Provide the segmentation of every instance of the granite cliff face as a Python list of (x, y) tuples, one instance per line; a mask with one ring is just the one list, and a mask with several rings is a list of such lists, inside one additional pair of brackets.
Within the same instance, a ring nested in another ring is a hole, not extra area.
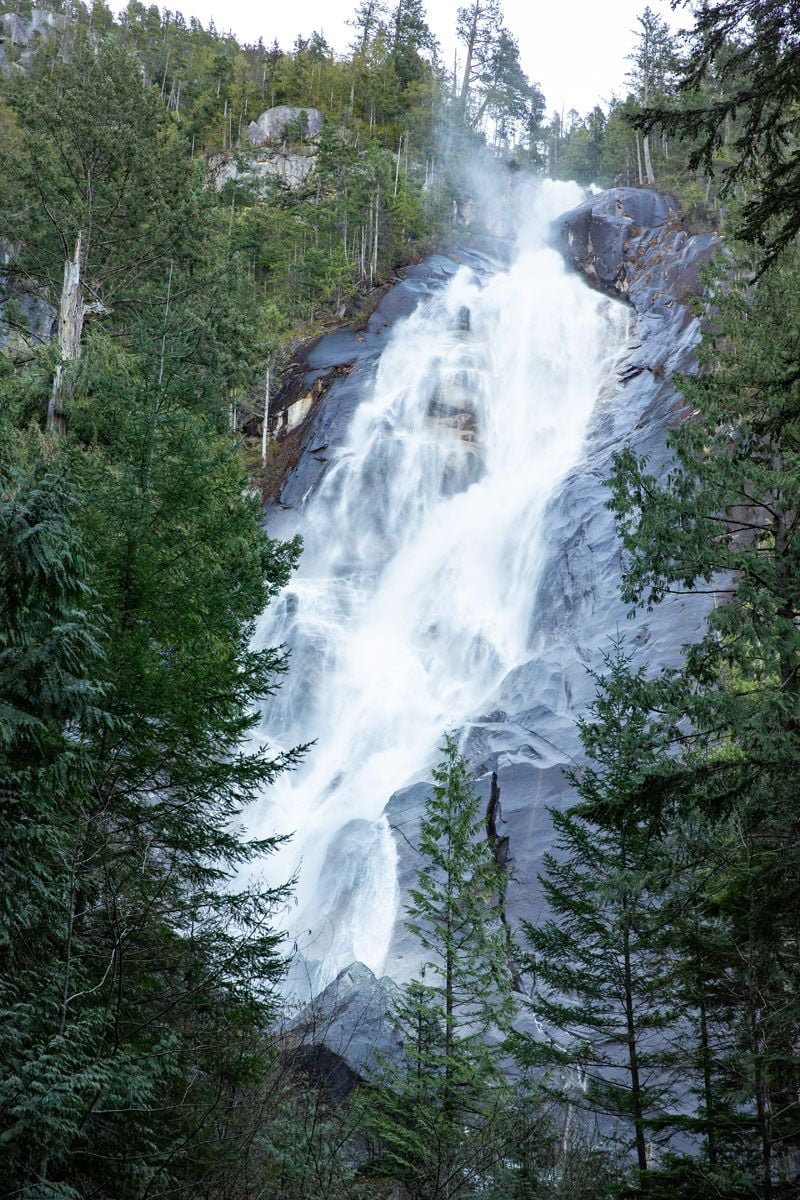
[[(623, 631), (638, 661), (653, 672), (680, 662), (682, 647), (701, 634), (709, 598), (677, 597), (631, 620), (619, 597), (621, 558), (604, 488), (613, 452), (627, 442), (649, 458), (654, 471), (667, 467), (666, 430), (685, 415), (673, 377), (694, 370), (699, 328), (688, 302), (698, 288), (698, 273), (720, 246), (714, 234), (689, 235), (681, 228), (676, 204), (647, 190), (618, 189), (595, 196), (553, 223), (552, 242), (570, 265), (596, 287), (630, 307), (629, 341), (617, 365), (617, 379), (594, 407), (580, 455), (551, 497), (542, 524), (545, 531), (544, 561), (530, 606), (529, 657), (504, 678), (488, 711), (474, 714), (461, 728), (462, 746), (473, 767), (481, 797), (487, 802), (494, 772), (499, 783), (502, 813), (497, 834), (507, 838), (512, 862), (506, 909), (512, 922), (537, 918), (543, 904), (535, 875), (553, 839), (547, 806), (565, 806), (571, 797), (562, 771), (581, 754), (574, 722), (592, 697), (589, 669), (598, 667), (611, 635)], [(338, 334), (322, 340), (308, 358), (307, 384), (352, 363), (349, 373), (336, 379), (317, 404), (304, 430), (300, 459), (287, 478), (269, 524), (280, 534), (282, 513), (299, 506), (318, 485), (356, 409), (391, 322), (430, 296), (456, 271), (456, 260), (435, 256), (388, 293), (363, 334)], [(418, 967), (418, 948), (403, 927), (402, 899), (416, 871), (416, 830), (429, 785), (420, 780), (388, 798), (386, 813), (395, 837), (400, 901), (384, 970), (391, 981), (404, 982)], [(391, 987), (361, 967), (326, 990), (317, 1002), (323, 1012), (344, 985), (349, 1008), (366, 1007), (371, 1012)], [(327, 1047), (347, 1058), (346, 1020), (324, 1036)], [(467, 255), (467, 262), (486, 275), (497, 269), (497, 256)], [(335, 870), (336, 841), (328, 853)], [(361, 1046), (358, 1068), (368, 1057)]]
[[(569, 790), (562, 771), (581, 754), (574, 721), (592, 697), (589, 668), (597, 668), (611, 636), (621, 630), (640, 663), (653, 672), (680, 662), (682, 647), (700, 635), (710, 602), (707, 598), (672, 598), (650, 613), (640, 611), (632, 621), (619, 596), (621, 557), (603, 483), (610, 473), (612, 453), (626, 443), (648, 457), (656, 473), (667, 466), (665, 431), (686, 414), (674, 383), (676, 374), (693, 372), (700, 327), (688, 304), (698, 291), (698, 273), (720, 247), (716, 234), (689, 235), (680, 228), (677, 209), (668, 199), (647, 191), (616, 189), (594, 197), (554, 223), (553, 240), (566, 259), (593, 284), (626, 300), (634, 309), (629, 344), (619, 366), (617, 391), (597, 406), (591, 422), (582, 460), (569, 474), (548, 512), (548, 556), (534, 604), (536, 654), (503, 681), (496, 711), (478, 716), (463, 729), (465, 749), (477, 773), (481, 795), (488, 800), (492, 770), (500, 783), (504, 835), (508, 836), (513, 866), (507, 901), (511, 920), (535, 919), (542, 906), (536, 875), (553, 835), (546, 807), (569, 803)], [(428, 792), (425, 784), (398, 792), (389, 803), (390, 817), (407, 831)], [(386, 971), (394, 978), (404, 977), (416, 950), (399, 922)], [(414, 867), (411, 854), (400, 845), (401, 886), (410, 880)]]

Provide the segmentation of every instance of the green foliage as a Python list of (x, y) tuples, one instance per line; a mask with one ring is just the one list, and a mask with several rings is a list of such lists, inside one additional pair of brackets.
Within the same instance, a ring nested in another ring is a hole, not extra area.
[[(248, 840), (241, 831), (242, 812), (298, 754), (269, 755), (251, 740), (259, 704), (280, 679), (283, 655), (251, 648), (254, 621), (294, 566), (299, 547), (268, 540), (230, 426), (230, 400), (259, 377), (262, 314), (218, 200), (204, 189), (156, 90), (144, 87), (133, 59), (113, 41), (97, 47), (77, 36), (71, 52), (51, 70), (46, 45), (28, 76), (13, 80), (7, 117), (18, 153), (4, 182), (16, 208), (6, 214), (20, 250), (12, 266), (29, 291), (52, 297), (79, 231), (83, 233), (83, 298), (104, 305), (71, 367), (69, 427), (61, 440), (39, 433), (54, 357), (51, 346), (16, 355), (0, 375), (0, 436), (4, 460), (0, 513), (3, 602), (0, 611), (0, 781), (3, 858), (0, 999), (4, 1015), (0, 1091), (3, 1184), (20, 1196), (147, 1195), (247, 1194), (243, 1165), (258, 1133), (257, 1112), (268, 1087), (273, 1051), (263, 1032), (275, 1013), (284, 956), (274, 917), (287, 898), (285, 883), (245, 883), (240, 876), (275, 850), (276, 839)], [(193, 221), (203, 221), (203, 244), (193, 235)]]
[(650, 98), (638, 124), (645, 129), (660, 128), (693, 142), (688, 165), (721, 172), (723, 196), (745, 191), (745, 201), (736, 227), (739, 237), (765, 247), (763, 265), (770, 265), (783, 248), (791, 245), (800, 229), (797, 146), (798, 28), (796, 6), (783, 0), (723, 0), (698, 7), (679, 84), (682, 95), (678, 102), (663, 103), (663, 97)]
[[(70, 487), (60, 466), (45, 457), (31, 464), (23, 459), (3, 469), (0, 518), (3, 629), (0, 638), (0, 734), (2, 749), (2, 793), (4, 826), (2, 927), (0, 933), (6, 966), (13, 967), (24, 938), (45, 927), (63, 849), (59, 825), (67, 825), (76, 794), (87, 782), (86, 738), (102, 721), (101, 644), (90, 610), (93, 597), (84, 581), (85, 569), (78, 537), (68, 515)], [(29, 890), (29, 904), (20, 904), (21, 892)]]
[(456, 108), (460, 121), (473, 130), (480, 128), (486, 115), (493, 121), (495, 142), (513, 142), (517, 134), (526, 137), (530, 148), (538, 131), (544, 109), (544, 98), (538, 84), (529, 81), (522, 67), (517, 39), (502, 25), (502, 13), (498, 0), (474, 0), (458, 10), (456, 32), (465, 52), (465, 62)]
[(481, 1047), (488, 1030), (504, 1028), (513, 1010), (508, 963), (508, 947), (495, 905), (504, 885), (502, 871), (494, 862), (484, 831), (478, 802), (464, 757), (459, 753), (455, 739), (449, 734), (442, 745), (443, 758), (433, 773), (434, 784), (420, 828), (418, 849), (425, 862), (410, 893), (406, 924), (429, 956), (423, 977), (442, 999), (447, 1054), (461, 1048), (468, 1056), (474, 1047)]
[[(0, 363), (0, 1165), (4, 1188), (29, 1200), (86, 1196), (304, 1200), (306, 1196), (606, 1200), (611, 1196), (786, 1200), (799, 1186), (800, 836), (797, 817), (800, 648), (798, 373), (795, 21), (788, 5), (761, 0), (703, 5), (683, 66), (661, 21), (644, 10), (627, 99), (542, 125), (543, 97), (525, 77), (497, 5), (481, 0), (460, 10), (457, 29), (467, 55), (460, 90), (445, 76), (418, 0), (360, 5), (352, 54), (338, 59), (319, 33), (292, 48), (249, 46), (133, 0), (117, 22), (102, 2), (72, 5), (63, 29), (46, 38), (28, 66), (0, 80), (0, 234), (8, 250), (2, 314), (15, 335)], [(282, 652), (252, 649), (253, 622), (293, 569), (300, 547), (267, 539), (234, 427), (263, 397), (263, 373), (300, 331), (327, 319), (442, 230), (453, 190), (424, 188), (440, 155), (438, 112), (455, 161), (473, 154), (488, 120), (498, 140), (524, 138), (530, 159), (584, 182), (645, 182), (678, 192), (698, 222), (714, 219), (714, 170), (743, 203), (741, 226), (773, 267), (755, 286), (731, 281), (730, 260), (710, 283), (700, 374), (681, 381), (693, 417), (670, 434), (674, 464), (663, 483), (627, 449), (616, 457), (611, 501), (627, 556), (624, 599), (639, 607), (694, 589), (724, 597), (681, 669), (651, 680), (616, 645), (580, 733), (588, 761), (574, 776), (576, 804), (554, 817), (559, 847), (544, 863), (550, 919), (526, 929), (535, 1013), (551, 1040), (515, 1034), (510, 943), (500, 915), (504, 887), (465, 761), (447, 737), (419, 836), (420, 865), (407, 916), (427, 965), (395, 1007), (399, 1051), (352, 1101), (333, 1096), (275, 1023), (285, 953), (275, 916), (288, 897), (284, 881), (242, 882), (278, 844), (244, 837), (241, 814), (299, 753), (271, 754), (257, 744), (254, 713), (281, 679)], [(302, 121), (286, 136), (317, 161), (303, 187), (205, 186), (206, 166), (251, 154), (242, 137), (251, 118), (276, 103), (323, 108), (327, 123), (312, 147)], [(62, 439), (42, 432), (57, 354), (22, 329), (31, 297), (55, 306), (80, 233), (85, 326), (69, 372), (68, 426)], [(576, 1108), (603, 1121), (601, 1141), (576, 1125)]]
[(550, 915), (542, 925), (525, 924), (529, 956), (527, 964), (536, 984), (532, 1008), (546, 1029), (558, 1031), (554, 1040), (538, 1041), (526, 1036), (516, 1040), (517, 1052), (525, 1062), (554, 1067), (556, 1088), (564, 1088), (566, 1067), (578, 1070), (584, 1086), (577, 1100), (615, 1120), (623, 1145), (635, 1148), (639, 1171), (647, 1171), (650, 1132), (669, 1103), (669, 1091), (660, 1075), (659, 1041), (675, 1016), (668, 1001), (670, 966), (657, 934), (661, 911), (661, 879), (666, 866), (660, 844), (660, 812), (650, 799), (651, 778), (662, 770), (663, 736), (642, 705), (644, 675), (630, 671), (630, 659), (619, 640), (605, 659), (607, 674), (595, 677), (598, 691), (588, 717), (580, 722), (581, 741), (590, 763), (572, 776), (580, 801), (565, 813), (550, 812), (558, 837), (556, 852), (545, 855), (542, 881)]
[(798, 742), (798, 496), (796, 339), (798, 262), (795, 252), (781, 256), (755, 290), (718, 278), (709, 302), (702, 356), (706, 369), (681, 384), (695, 417), (670, 434), (676, 465), (661, 485), (628, 450), (616, 457), (612, 501), (628, 556), (624, 595), (633, 603), (654, 604), (674, 590), (711, 589), (725, 600), (710, 614), (708, 634), (687, 652), (684, 670), (657, 682), (650, 701), (683, 727), (671, 787), (679, 815), (671, 851), (685, 873), (672, 881), (678, 913), (672, 935), (679, 951), (681, 989), (695, 1007), (696, 1063), (703, 1075), (700, 1110), (710, 1179), (725, 1173), (732, 1196), (741, 1185), (764, 1197), (795, 1185), (798, 1130), (796, 1032), (800, 1019), (796, 1003), (798, 878), (796, 795), (800, 757)]
[(382, 1078), (371, 1088), (364, 1103), (363, 1122), (374, 1143), (369, 1173), (401, 1180), (411, 1195), (421, 1200), (479, 1194), (500, 1164), (524, 1148), (509, 1145), (506, 1123), (513, 1099), (490, 1039), (506, 1032), (514, 1010), (507, 940), (497, 905), (504, 883), (488, 842), (466, 762), (450, 734), (443, 742), (442, 758), (434, 772), (434, 784), (420, 827), (418, 847), (422, 859), (407, 911), (407, 923), (427, 957), (420, 982), (413, 983), (402, 994), (392, 1017), (401, 1042), (398, 1062), (385, 1062)]
[(51, 63), (51, 47), (42, 46), (29, 74), (14, 76), (7, 88), (16, 132), (13, 143), (4, 145), (2, 222), (0, 233), (10, 244), (20, 244), (20, 253), (11, 266), (46, 299), (57, 301), (66, 259), (71, 258), (79, 233), (82, 237), (82, 266), (89, 282), (90, 299), (121, 319), (120, 305), (128, 319), (133, 298), (144, 299), (143, 281), (183, 247), (197, 219), (192, 173), (187, 170), (156, 89), (143, 89), (137, 61), (113, 40), (103, 40), (98, 51), (88, 38), (73, 43), (67, 61)]
[[(740, 128), (735, 119), (736, 105), (731, 107), (713, 156), (707, 159), (702, 154), (699, 130), (692, 122), (692, 114), (703, 104), (710, 110), (720, 97), (718, 80), (699, 74), (694, 80), (692, 91), (681, 90), (686, 67), (682, 60), (680, 39), (671, 33), (665, 22), (647, 6), (639, 17), (637, 36), (629, 56), (628, 95), (612, 98), (606, 109), (599, 105), (583, 116), (573, 110), (566, 115), (555, 113), (538, 135), (542, 156), (546, 155), (548, 175), (607, 186), (650, 186), (679, 198), (690, 227), (718, 226), (725, 214), (722, 203), (726, 191), (713, 179), (718, 167), (723, 170), (735, 160), (734, 145)], [(651, 120), (654, 113), (670, 112), (674, 120)]]
[[(95, 1186), (123, 1197), (157, 1185), (192, 1193), (199, 1170), (217, 1171), (229, 1147), (199, 1132), (213, 1111), (234, 1114), (253, 1075), (266, 1069), (242, 1053), (274, 1009), (273, 988), (283, 966), (273, 916), (285, 893), (281, 887), (230, 888), (232, 874), (272, 849), (275, 841), (246, 842), (237, 828), (241, 811), (294, 755), (271, 757), (243, 749), (258, 700), (272, 689), (281, 657), (249, 649), (253, 620), (292, 565), (296, 548), (274, 546), (262, 535), (258, 508), (243, 492), (245, 480), (233, 445), (206, 417), (152, 392), (135, 356), (123, 355), (115, 377), (93, 378), (92, 403), (103, 406), (103, 420), (90, 437), (80, 396), (71, 437), (50, 471), (28, 467), (24, 441), (15, 441), (20, 462), (4, 479), (3, 738), (2, 746), (5, 944), (3, 949), (4, 1071), (0, 1097), (5, 1153), (4, 1174), (25, 1195), (73, 1195)], [(72, 518), (67, 513), (70, 490), (82, 498)], [(91, 592), (80, 549), (91, 554)]]

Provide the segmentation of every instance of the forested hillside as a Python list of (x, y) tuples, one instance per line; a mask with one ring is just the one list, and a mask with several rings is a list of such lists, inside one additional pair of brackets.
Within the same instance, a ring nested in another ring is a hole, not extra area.
[[(613, 1200), (616, 1196), (788, 1200), (800, 1189), (800, 687), (798, 113), (800, 22), (795, 5), (774, 0), (724, 0), (699, 6), (684, 40), (646, 8), (631, 43), (629, 93), (605, 108), (549, 116), (496, 0), (473, 0), (458, 11), (456, 70), (444, 62), (421, 0), (364, 0), (353, 13), (351, 48), (339, 55), (314, 31), (287, 49), (265, 40), (248, 47), (182, 16), (132, 1), (117, 20), (102, 1), (36, 8), (21, 0), (0, 21), (0, 1196), (32, 1200), (303, 1200), (309, 1198)], [(270, 867), (279, 840), (247, 837), (244, 811), (306, 748), (269, 752), (256, 736), (259, 706), (281, 683), (283, 651), (253, 649), (255, 620), (296, 569), (302, 546), (264, 533), (262, 494), (287, 463), (270, 406), (297, 345), (328, 327), (365, 322), (377, 287), (426, 253), (480, 233), (487, 213), (470, 209), (469, 164), (483, 171), (548, 175), (603, 186), (649, 186), (679, 197), (690, 228), (720, 228), (726, 251), (704, 284), (701, 370), (680, 383), (690, 418), (669, 433), (675, 466), (664, 481), (621, 445), (608, 492), (625, 555), (625, 600), (634, 610), (692, 590), (721, 596), (704, 637), (668, 675), (633, 670), (624, 635), (615, 642), (580, 730), (587, 763), (574, 769), (574, 806), (553, 816), (558, 841), (542, 876), (550, 914), (518, 931), (506, 921), (503, 849), (491, 810), (484, 818), (456, 738), (446, 736), (421, 832), (407, 927), (431, 962), (424, 978), (394, 994), (395, 1049), (365, 1081), (305, 1047), (280, 988), (293, 948), (279, 931), (293, 885)], [(276, 106), (293, 110), (263, 137), (257, 119)]]

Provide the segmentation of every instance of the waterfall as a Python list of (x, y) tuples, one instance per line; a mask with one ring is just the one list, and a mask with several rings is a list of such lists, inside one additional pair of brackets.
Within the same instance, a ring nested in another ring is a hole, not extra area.
[(462, 266), (448, 284), (395, 327), (350, 426), (347, 441), (296, 518), (306, 546), (298, 573), (263, 618), (257, 635), (261, 644), (285, 643), (291, 650), (291, 670), (265, 713), (261, 736), (275, 747), (316, 740), (302, 767), (273, 786), (260, 808), (257, 833), (293, 832), (283, 869), (297, 871), (296, 905), (288, 919), (300, 951), (292, 987), (317, 991), (356, 958), (379, 974), (385, 960), (398, 905), (394, 840), (382, 811), (392, 793), (429, 770), (443, 731), (486, 709), (505, 675), (530, 657), (537, 617), (532, 608), (542, 556), (544, 512), (564, 476), (579, 461), (589, 418), (608, 390), (627, 329), (627, 312), (567, 272), (559, 255), (543, 242), (547, 222), (583, 198), (575, 184), (548, 184), (525, 198), (526, 214), (511, 267), (482, 275)]

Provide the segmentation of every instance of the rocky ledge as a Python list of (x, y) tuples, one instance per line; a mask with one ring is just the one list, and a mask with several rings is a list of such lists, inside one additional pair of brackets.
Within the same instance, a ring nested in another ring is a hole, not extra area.
[(568, 263), (578, 269), (590, 284), (610, 294), (628, 300), (639, 312), (672, 308), (698, 292), (698, 271), (709, 259), (720, 243), (716, 233), (689, 234), (682, 225), (680, 207), (673, 197), (642, 189), (618, 188), (595, 195), (553, 223), (553, 241)]

